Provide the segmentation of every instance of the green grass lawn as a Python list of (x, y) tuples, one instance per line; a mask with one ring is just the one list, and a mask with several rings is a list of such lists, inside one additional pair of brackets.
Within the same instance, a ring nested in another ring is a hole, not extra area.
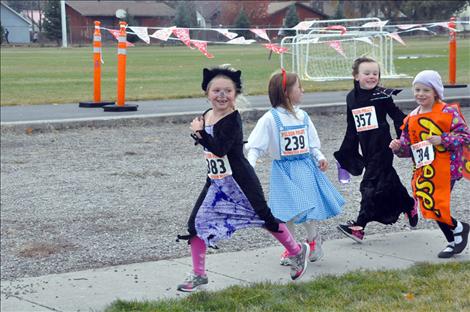
[(267, 283), (255, 284), (250, 287), (233, 286), (219, 292), (199, 292), (182, 299), (173, 299), (157, 301), (114, 301), (105, 312), (138, 311), (152, 312), (159, 311), (241, 311), (251, 312), (262, 311), (374, 311), (470, 311), (470, 262), (450, 262), (445, 264), (436, 265), (424, 264), (417, 265), (405, 270), (377, 271), (363, 271), (353, 272), (340, 276), (327, 276), (308, 282), (292, 283), (285, 285)]
[[(231, 63), (234, 67), (242, 69), (245, 86), (245, 95), (266, 94), (269, 76), (280, 67), (279, 57), (276, 53), (268, 61), (268, 50), (258, 44), (248, 46), (238, 46), (218, 45), (209, 47), (209, 51), (216, 56), (212, 59), (208, 59), (199, 52), (182, 46), (164, 48), (157, 45), (130, 47), (128, 52), (126, 97), (127, 101), (158, 99), (196, 97), (203, 96), (200, 88), (202, 67)], [(78, 48), (1, 48), (1, 105), (35, 104), (48, 103), (70, 103), (93, 100), (93, 68), (91, 46)], [(443, 37), (432, 37), (428, 39), (405, 39), (407, 46), (395, 45), (395, 66), (397, 72), (412, 75), (423, 69), (436, 69), (447, 82), (448, 60), (448, 39)], [(105, 63), (102, 68), (102, 100), (116, 100), (116, 46), (105, 46), (103, 50), (103, 58)], [(457, 83), (470, 83), (470, 39), (460, 39), (458, 42), (457, 75)], [(351, 81), (337, 82), (303, 82), (304, 89), (308, 92), (338, 90), (348, 90), (351, 86)], [(408, 87), (411, 79), (385, 80), (384, 85), (392, 87)], [(418, 59), (397, 59), (404, 55), (420, 55), (431, 56)]]

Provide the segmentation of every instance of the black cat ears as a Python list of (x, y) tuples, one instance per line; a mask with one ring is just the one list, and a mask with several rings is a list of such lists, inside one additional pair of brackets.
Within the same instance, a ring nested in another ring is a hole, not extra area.
[(208, 85), (212, 79), (219, 75), (227, 77), (233, 81), (235, 85), (237, 94), (241, 93), (242, 88), (241, 75), (241, 71), (227, 66), (220, 66), (216, 67), (210, 69), (206, 68), (203, 69), (203, 80), (201, 86), (204, 91), (208, 91), (207, 90)]

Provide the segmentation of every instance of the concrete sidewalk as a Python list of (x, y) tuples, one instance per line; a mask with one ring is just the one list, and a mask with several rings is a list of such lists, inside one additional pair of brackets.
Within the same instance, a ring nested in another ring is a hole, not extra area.
[[(176, 259), (116, 266), (106, 268), (28, 278), (15, 281), (1, 281), (1, 311), (101, 311), (113, 301), (117, 299), (132, 300), (151, 300), (182, 297), (187, 294), (175, 291), (177, 284), (183, 281), (185, 274), (191, 270), (191, 257)], [(416, 230), (406, 232), (380, 234), (367, 236), (363, 244), (354, 243), (350, 238), (327, 241), (323, 244), (325, 255), (319, 262), (311, 263), (301, 281), (309, 281), (326, 274), (342, 274), (353, 270), (366, 269), (376, 270), (387, 269), (403, 269), (420, 262), (441, 263), (452, 261), (470, 261), (469, 247), (462, 254), (448, 260), (438, 259), (436, 254), (447, 244), (440, 230)], [(248, 285), (255, 282), (269, 281), (275, 283), (290, 283), (289, 268), (280, 266), (278, 260), (283, 248), (279, 246), (249, 251), (232, 252), (208, 255), (206, 262), (209, 279), (208, 291), (220, 290), (232, 285)]]

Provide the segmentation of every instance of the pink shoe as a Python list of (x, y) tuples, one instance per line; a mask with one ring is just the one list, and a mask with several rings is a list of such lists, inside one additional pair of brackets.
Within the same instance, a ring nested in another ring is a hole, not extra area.
[(287, 250), (283, 250), (285, 251), (281, 254), (280, 263), (280, 265), (285, 266), (290, 266), (291, 264), (291, 262), (289, 258), (289, 254)]
[(405, 213), (405, 214), (408, 218), (409, 223), (411, 227), (416, 227), (416, 226), (418, 222), (418, 201), (415, 200), (414, 206), (412, 210), (408, 212)]

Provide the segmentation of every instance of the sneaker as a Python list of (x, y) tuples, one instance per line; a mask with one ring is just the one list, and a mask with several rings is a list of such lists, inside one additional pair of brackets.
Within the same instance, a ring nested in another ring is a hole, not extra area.
[(281, 254), (280, 263), (280, 265), (285, 266), (290, 266), (291, 264), (289, 257), (289, 254), (287, 250), (283, 250), (285, 251)]
[(356, 225), (354, 221), (348, 221), (348, 223), (346, 224), (341, 224), (337, 227), (341, 232), (355, 241), (359, 243), (362, 243), (364, 236), (364, 232), (363, 227)]
[(465, 248), (468, 242), (468, 238), (470, 230), (470, 225), (464, 222), (461, 222), (463, 226), (463, 227), (462, 231), (458, 233), (454, 233), (454, 237), (456, 236), (460, 236), (463, 238), (462, 239), (461, 243), (457, 244), (455, 244), (454, 251), (455, 254), (460, 254)]
[(319, 236), (318, 238), (310, 242), (307, 241), (308, 245), (309, 243), (310, 249), (309, 260), (310, 262), (314, 262), (320, 260), (323, 256), (324, 255), (321, 244), (321, 239)]
[(445, 249), (443, 249), (440, 253), (439, 251), (438, 257), (441, 258), (448, 258), (452, 257), (455, 253), (454, 245), (449, 245), (451, 244), (447, 245)]
[(290, 275), (292, 280), (295, 280), (301, 277), (305, 272), (307, 268), (307, 264), (308, 256), (310, 252), (310, 248), (309, 244), (305, 243), (301, 243), (301, 251), (298, 255), (290, 257), (291, 267)]
[(405, 213), (405, 214), (408, 218), (409, 223), (411, 227), (416, 227), (416, 226), (418, 222), (418, 201), (415, 200), (414, 206), (412, 210), (408, 212)]
[(187, 277), (183, 283), (178, 285), (177, 290), (185, 292), (192, 292), (198, 289), (202, 289), (204, 285), (208, 284), (208, 279), (207, 275), (197, 275), (193, 273), (189, 273)]

